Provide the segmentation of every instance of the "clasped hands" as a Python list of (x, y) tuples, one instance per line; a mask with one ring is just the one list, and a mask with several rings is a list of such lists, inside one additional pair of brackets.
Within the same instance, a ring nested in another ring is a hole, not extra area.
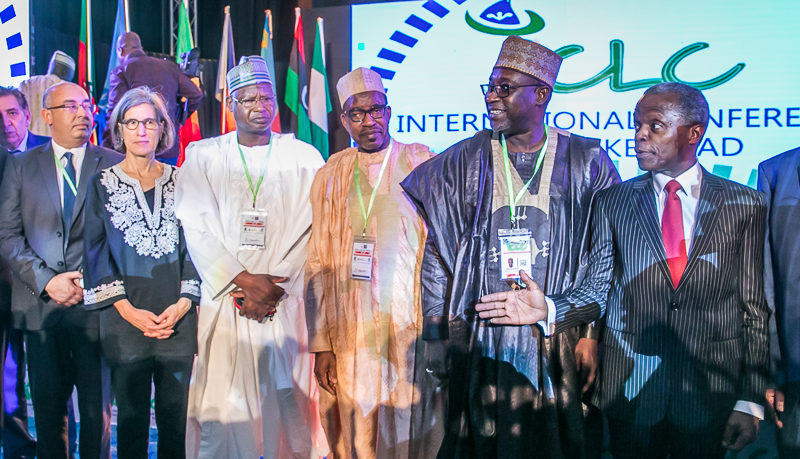
[(481, 319), (488, 319), (491, 324), (502, 325), (523, 325), (534, 324), (547, 319), (548, 309), (544, 294), (538, 284), (529, 277), (525, 271), (521, 269), (520, 277), (527, 288), (494, 293), (483, 296), (475, 307)]
[(288, 281), (289, 277), (264, 274), (253, 274), (243, 270), (232, 281), (239, 289), (230, 294), (240, 302), (239, 315), (262, 323), (265, 317), (273, 315), (276, 311), (277, 304), (285, 294), (285, 290), (277, 284)]
[(192, 306), (191, 300), (184, 298), (180, 298), (177, 302), (167, 307), (160, 315), (156, 315), (152, 312), (147, 310), (134, 307), (127, 299), (117, 301), (113, 304), (123, 318), (142, 332), (146, 337), (160, 339), (168, 339), (174, 332), (174, 328), (176, 324), (189, 310)]

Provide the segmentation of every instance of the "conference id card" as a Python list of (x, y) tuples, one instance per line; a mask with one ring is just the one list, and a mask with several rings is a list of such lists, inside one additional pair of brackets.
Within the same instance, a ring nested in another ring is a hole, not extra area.
[(266, 230), (267, 214), (266, 210), (260, 210), (242, 211), (240, 219), (240, 249), (249, 250), (261, 250), (265, 249)]
[(375, 245), (377, 239), (368, 237), (354, 237), (351, 267), (351, 278), (366, 281), (371, 280)]
[(512, 279), (520, 279), (519, 271), (524, 270), (529, 273), (531, 272), (531, 231), (528, 229), (498, 229), (498, 237), (500, 248), (500, 264), (501, 280)]

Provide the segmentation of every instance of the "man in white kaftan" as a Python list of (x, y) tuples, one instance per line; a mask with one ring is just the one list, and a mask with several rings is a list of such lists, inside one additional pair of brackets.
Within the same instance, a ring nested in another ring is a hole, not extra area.
[[(189, 252), (202, 280), (202, 296), (199, 309), (198, 354), (190, 387), (186, 442), (188, 457), (216, 458), (311, 458), (327, 455), (328, 448), (319, 419), (312, 358), (307, 349), (307, 336), (303, 297), (303, 275), (311, 224), (310, 188), (315, 174), (324, 162), (316, 149), (290, 135), (273, 134), (268, 130), (275, 112), (275, 96), (264, 61), (252, 56), (227, 74), (231, 96), (228, 103), (235, 117), (238, 131), (189, 145), (176, 190), (176, 213), (184, 229)], [(243, 246), (241, 226), (255, 213), (266, 218), (260, 241)], [(250, 293), (265, 285), (278, 293), (269, 305), (258, 303)], [(239, 307), (231, 293), (245, 299)], [(263, 285), (252, 287), (253, 278)]]

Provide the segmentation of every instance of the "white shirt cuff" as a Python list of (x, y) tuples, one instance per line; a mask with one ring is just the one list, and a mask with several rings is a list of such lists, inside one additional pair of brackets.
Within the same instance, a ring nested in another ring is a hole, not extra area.
[(547, 306), (547, 319), (538, 322), (538, 325), (543, 329), (545, 336), (551, 336), (554, 332), (555, 328), (556, 310), (555, 304), (552, 299), (546, 296), (545, 299)]
[(736, 402), (734, 407), (734, 411), (738, 411), (744, 413), (752, 415), (760, 420), (764, 420), (764, 407), (757, 403), (740, 400)]

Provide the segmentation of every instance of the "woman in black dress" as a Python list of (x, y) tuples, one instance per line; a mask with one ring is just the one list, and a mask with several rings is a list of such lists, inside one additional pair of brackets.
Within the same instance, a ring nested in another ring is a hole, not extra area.
[(115, 148), (126, 156), (118, 165), (103, 170), (92, 179), (86, 199), (84, 297), (85, 307), (99, 313), (101, 347), (111, 369), (112, 384), (118, 407), (117, 441), (119, 458), (146, 458), (149, 434), (151, 385), (155, 385), (155, 413), (158, 430), (158, 458), (183, 458), (189, 381), (196, 347), (197, 321), (196, 308), (200, 295), (200, 282), (187, 252), (182, 230), (174, 215), (174, 191), (178, 168), (155, 161), (155, 153), (167, 149), (175, 142), (175, 132), (162, 97), (143, 86), (126, 92), (110, 116), (109, 123)]

